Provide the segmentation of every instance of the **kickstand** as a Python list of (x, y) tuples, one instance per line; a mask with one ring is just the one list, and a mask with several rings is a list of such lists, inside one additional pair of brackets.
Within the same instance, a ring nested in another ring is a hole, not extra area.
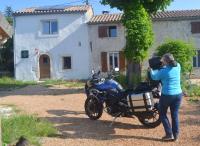
[(113, 127), (112, 126), (116, 120), (119, 116), (120, 115), (122, 114), (120, 113), (118, 114), (114, 117), (113, 118), (112, 122), (109, 126), (109, 127)]

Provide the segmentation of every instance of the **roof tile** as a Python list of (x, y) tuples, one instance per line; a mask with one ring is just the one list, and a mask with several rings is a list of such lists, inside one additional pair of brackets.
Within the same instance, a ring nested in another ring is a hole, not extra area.
[(16, 11), (14, 14), (15, 16), (18, 15), (30, 15), (39, 14), (54, 13), (64, 13), (79, 12), (85, 12), (87, 11), (92, 7), (88, 5), (78, 5), (76, 6), (65, 6), (62, 8), (53, 8), (53, 6), (49, 8), (36, 8), (38, 7), (27, 8), (20, 11)]
[[(200, 10), (178, 10), (174, 11), (166, 11), (158, 12), (154, 15), (151, 15), (152, 19), (156, 21), (163, 20), (170, 20), (185, 19), (189, 19), (199, 17), (200, 19)], [(117, 13), (119, 14), (105, 14), (93, 16), (93, 17), (89, 22), (89, 24), (93, 24), (106, 23), (119, 23), (121, 21), (122, 17), (122, 13)]]

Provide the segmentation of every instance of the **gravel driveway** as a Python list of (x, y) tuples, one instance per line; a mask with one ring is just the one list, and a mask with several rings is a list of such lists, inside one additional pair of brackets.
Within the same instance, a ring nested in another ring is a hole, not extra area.
[(113, 118), (105, 113), (103, 115), (98, 121), (92, 121), (87, 118), (84, 113), (84, 102), (86, 97), (82, 92), (82, 90), (76, 89), (48, 88), (36, 85), (37, 86), (29, 86), (22, 89), (17, 90), (10, 92), (0, 92), (0, 104), (13, 104), (17, 106), (21, 109), (29, 113), (33, 114), (37, 114), (39, 117), (47, 119), (54, 123), (55, 127), (60, 131), (57, 137), (45, 138), (42, 139), (42, 145), (45, 146), (170, 146), (200, 146), (200, 104), (192, 104), (186, 101), (186, 97), (183, 101), (180, 113), (181, 124), (180, 130), (181, 128), (180, 139), (178, 142), (163, 142), (160, 140), (164, 133), (162, 125), (154, 129), (147, 129), (140, 124), (137, 118), (132, 119), (128, 118), (118, 118), (112, 127), (109, 126)]

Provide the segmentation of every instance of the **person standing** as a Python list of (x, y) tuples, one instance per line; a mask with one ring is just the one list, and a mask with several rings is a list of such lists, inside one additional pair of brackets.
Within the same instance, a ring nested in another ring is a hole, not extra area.
[[(161, 59), (162, 65), (163, 63), (163, 68), (159, 70), (154, 70), (150, 69), (150, 74), (152, 79), (155, 80), (160, 80), (162, 85), (161, 98), (160, 96), (159, 107), (160, 117), (166, 134), (162, 139), (162, 140), (167, 141), (172, 141), (172, 140), (176, 141), (178, 140), (179, 132), (179, 109), (181, 104), (182, 98), (182, 92), (180, 80), (181, 80), (181, 67), (179, 63), (175, 61), (175, 60), (172, 54), (168, 53), (166, 55), (165, 53)], [(171, 125), (167, 116), (167, 111), (169, 107), (170, 109), (172, 122), (172, 125)]]

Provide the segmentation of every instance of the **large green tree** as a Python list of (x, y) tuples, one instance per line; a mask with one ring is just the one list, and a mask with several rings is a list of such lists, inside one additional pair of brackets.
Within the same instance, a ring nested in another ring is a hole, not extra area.
[(126, 29), (126, 44), (124, 52), (126, 57), (128, 61), (127, 70), (127, 74), (129, 85), (129, 87), (133, 87), (132, 86), (137, 84), (141, 79), (141, 64), (147, 55), (148, 50), (151, 46), (153, 42), (153, 38), (152, 23), (150, 16), (150, 15), (155, 13), (159, 10), (163, 10), (174, 0), (101, 0), (102, 3), (106, 5), (110, 5), (112, 9), (113, 8), (116, 8), (122, 11), (123, 11), (122, 23)]

